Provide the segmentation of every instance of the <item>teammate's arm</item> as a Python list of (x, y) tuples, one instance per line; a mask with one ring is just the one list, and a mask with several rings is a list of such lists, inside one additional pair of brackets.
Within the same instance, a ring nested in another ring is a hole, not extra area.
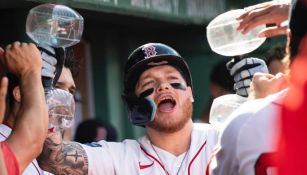
[(54, 174), (69, 175), (73, 174), (76, 175), (88, 175), (88, 158), (86, 153), (80, 143), (74, 142), (66, 142), (62, 140), (62, 136), (60, 132), (55, 132), (49, 134), (44, 144), (43, 151), (37, 160), (38, 160), (40, 167), (46, 171), (50, 172)]
[[(220, 132), (219, 142), (212, 154), (211, 159), (207, 166), (206, 175), (234, 175), (239, 174), (238, 170), (239, 166), (239, 160), (237, 154), (237, 146), (238, 146), (237, 142), (240, 132), (240, 130), (245, 121), (249, 119), (247, 116), (251, 116), (253, 114), (247, 112), (243, 113), (237, 110), (238, 111), (234, 111), (230, 116), (231, 121), (230, 119), (225, 125), (227, 126)], [(244, 106), (245, 108), (243, 109), (249, 109), (248, 106)]]
[(36, 157), (38, 156), (41, 151), (44, 140), (47, 134), (48, 116), (43, 87), (41, 81), (41, 71), (42, 63), (39, 51), (34, 44), (16, 42), (7, 46), (4, 53), (0, 54), (0, 59), (9, 71), (20, 78), (20, 84), (21, 107), (17, 114), (16, 123), (11, 134), (5, 142), (10, 148), (14, 154), (18, 163), (20, 172)]

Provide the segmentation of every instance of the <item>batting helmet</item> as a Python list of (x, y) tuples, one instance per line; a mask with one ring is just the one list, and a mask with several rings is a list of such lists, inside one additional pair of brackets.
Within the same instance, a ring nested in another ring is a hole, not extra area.
[(160, 65), (170, 65), (176, 68), (181, 74), (185, 80), (188, 86), (192, 87), (192, 80), (190, 71), (188, 66), (185, 60), (172, 48), (164, 44), (158, 43), (149, 43), (139, 47), (132, 52), (129, 57), (125, 67), (124, 88), (124, 94), (128, 95), (134, 94), (135, 86), (141, 74), (148, 69), (155, 66)]

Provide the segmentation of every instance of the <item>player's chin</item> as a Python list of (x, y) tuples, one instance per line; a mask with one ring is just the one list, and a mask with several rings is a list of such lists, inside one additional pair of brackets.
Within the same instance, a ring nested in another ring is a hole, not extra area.
[(181, 130), (190, 119), (190, 117), (184, 117), (180, 119), (176, 118), (168, 118), (160, 117), (162, 118), (157, 117), (153, 122), (149, 123), (148, 127), (149, 127), (157, 131), (162, 132), (169, 133), (173, 133), (178, 131)]

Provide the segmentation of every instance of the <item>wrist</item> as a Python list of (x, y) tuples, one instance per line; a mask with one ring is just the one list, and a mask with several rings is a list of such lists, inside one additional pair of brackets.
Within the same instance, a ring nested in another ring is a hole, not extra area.
[(21, 80), (26, 79), (34, 79), (32, 80), (39, 79), (41, 82), (41, 70), (39, 69), (32, 69), (34, 70), (30, 70), (22, 72), (20, 75)]

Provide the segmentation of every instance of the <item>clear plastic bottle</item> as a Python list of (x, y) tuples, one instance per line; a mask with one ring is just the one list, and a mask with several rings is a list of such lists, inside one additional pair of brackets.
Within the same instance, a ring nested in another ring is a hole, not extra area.
[(213, 19), (207, 26), (207, 39), (210, 46), (213, 51), (221, 55), (228, 56), (234, 56), (246, 54), (251, 52), (256, 49), (264, 42), (266, 38), (262, 38), (258, 37), (258, 33), (265, 28), (265, 25), (258, 26), (254, 29), (246, 34), (243, 34), (239, 31), (236, 30), (239, 25), (240, 21), (235, 19), (240, 16), (244, 11), (243, 9), (238, 9), (236, 10), (232, 10), (222, 14)]
[[(59, 65), (59, 60), (60, 58), (65, 59), (65, 56), (57, 55), (54, 48), (60, 48), (64, 50), (67, 47), (74, 45), (80, 41), (83, 31), (83, 17), (78, 13), (72, 9), (64, 5), (46, 4), (42, 4), (31, 9), (27, 17), (26, 26), (26, 34), (44, 50), (48, 51), (51, 55), (55, 55)], [(53, 85), (53, 77), (45, 76), (43, 74), (43, 81), (48, 109), (49, 119), (49, 129), (59, 130), (71, 127), (74, 118), (75, 108), (75, 104), (73, 95), (63, 90), (54, 88)], [(42, 55), (42, 57), (49, 55)], [(60, 62), (64, 62), (63, 59)]]
[(52, 128), (58, 131), (65, 128), (69, 128), (72, 126), (74, 117), (75, 109), (75, 103), (73, 95), (68, 92), (65, 91), (60, 89), (51, 89), (46, 92), (46, 99), (48, 108), (49, 120), (49, 128)]
[(226, 121), (228, 118), (232, 113), (234, 111), (241, 105), (248, 100), (246, 99), (248, 98), (240, 96), (236, 94), (227, 94), (229, 95), (224, 95), (216, 98), (213, 102), (210, 110), (209, 121), (212, 125), (218, 129), (220, 129), (224, 126)]
[(31, 9), (27, 17), (26, 26), (26, 32), (29, 37), (38, 44), (42, 44), (43, 43), (57, 48), (62, 47), (68, 47), (73, 45), (79, 42), (81, 38), (83, 31), (83, 17), (79, 13), (72, 9), (68, 7), (63, 5), (47, 4), (43, 4), (38, 6)]

